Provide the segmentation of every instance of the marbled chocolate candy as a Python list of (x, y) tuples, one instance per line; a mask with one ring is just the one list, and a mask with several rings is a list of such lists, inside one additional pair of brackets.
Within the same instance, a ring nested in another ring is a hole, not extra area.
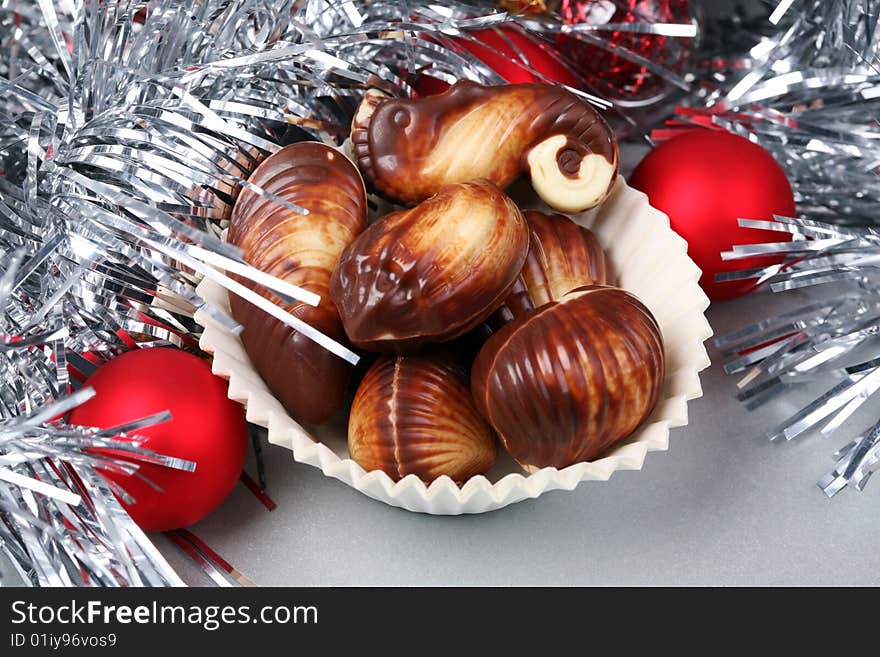
[[(248, 180), (264, 190), (309, 211), (303, 215), (247, 189), (242, 191), (233, 209), (228, 235), (229, 241), (241, 248), (248, 263), (269, 274), (318, 294), (322, 298), (317, 308), (299, 302), (290, 304), (245, 280), (240, 281), (277, 303), (290, 313), (338, 341), (346, 340), (340, 319), (329, 293), (330, 277), (341, 252), (365, 228), (366, 200), (363, 182), (355, 166), (344, 156), (328, 146), (314, 142), (302, 142), (285, 147), (265, 160)], [(330, 419), (342, 404), (351, 366), (293, 329), (236, 296), (230, 295), (232, 314), (244, 327), (242, 338), (245, 348), (259, 373), (272, 391), (294, 418), (304, 423), (319, 423)]]
[(348, 430), (348, 445), (351, 458), (367, 471), (382, 470), (396, 481), (412, 473), (428, 483), (445, 474), (460, 483), (489, 469), (496, 459), (496, 441), (491, 429), (475, 409), (462, 370), (439, 356), (382, 356), (370, 369), (359, 387), (352, 406)]
[(514, 285), (507, 300), (490, 318), (489, 325), (496, 330), (508, 322), (530, 310), (559, 299), (572, 290), (582, 286), (613, 284), (610, 265), (598, 240), (592, 232), (565, 216), (530, 210), (523, 212), (530, 229), (529, 251), (520, 277)]
[(427, 343), (448, 341), (462, 335), (486, 319), (504, 300), (521, 269), (528, 250), (528, 227), (518, 208), (501, 190), (486, 180), (444, 186), (438, 193), (414, 208), (389, 214), (375, 222), (346, 248), (333, 275), (331, 291), (349, 338), (356, 346), (379, 351), (409, 352)]
[(535, 192), (554, 209), (575, 214), (598, 205), (609, 195), (618, 173), (618, 144), (610, 127), (592, 105), (560, 86), (537, 84), (484, 86), (468, 81), (459, 81), (442, 94), (415, 99), (393, 99), (376, 90), (368, 91), (353, 120), (351, 137), (359, 168), (381, 193), (403, 202), (414, 203), (433, 195), (444, 185), (485, 177), (504, 189), (522, 172), (528, 172)]
[(614, 444), (630, 435), (648, 416), (656, 404), (664, 378), (664, 353), (661, 333), (653, 316), (635, 296), (616, 287), (592, 286), (579, 289), (522, 316), (495, 333), (482, 348), (472, 368), (471, 384), (476, 406), (497, 432), (502, 442), (517, 462), (529, 471), (548, 466), (563, 468), (578, 462), (592, 460)]

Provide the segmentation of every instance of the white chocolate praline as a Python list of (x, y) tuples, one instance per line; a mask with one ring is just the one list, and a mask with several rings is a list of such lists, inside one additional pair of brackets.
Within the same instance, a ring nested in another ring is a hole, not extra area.
[(538, 195), (550, 206), (559, 211), (569, 213), (578, 213), (593, 208), (602, 202), (608, 194), (612, 179), (615, 175), (615, 168), (600, 154), (587, 154), (581, 161), (577, 176), (569, 176), (559, 169), (557, 155), (566, 147), (568, 140), (567, 136), (561, 134), (552, 136), (533, 147), (528, 153), (527, 162), (533, 188)]

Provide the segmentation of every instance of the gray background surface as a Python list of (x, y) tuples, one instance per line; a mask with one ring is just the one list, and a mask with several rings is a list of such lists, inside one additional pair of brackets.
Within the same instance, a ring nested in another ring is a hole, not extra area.
[[(615, 473), (609, 482), (584, 482), (573, 492), (555, 492), (490, 513), (476, 516), (434, 517), (410, 513), (373, 501), (313, 468), (293, 462), (290, 452), (270, 445), (266, 450), (270, 494), (279, 506), (273, 513), (266, 510), (241, 484), (219, 511), (191, 529), (252, 580), (261, 585), (776, 585), (880, 585), (880, 480), (871, 482), (864, 493), (845, 491), (829, 501), (814, 484), (833, 464), (829, 456), (849, 438), (813, 436), (787, 444), (771, 444), (762, 436), (765, 430), (797, 409), (795, 397), (749, 414), (734, 400), (735, 378), (724, 375), (717, 361), (702, 377), (705, 397), (690, 403), (690, 425), (672, 432), (669, 452), (649, 453), (642, 471)], [(709, 318), (718, 335), (778, 310), (780, 298), (759, 295), (711, 307)], [(155, 540), (184, 579), (193, 584), (207, 584), (205, 576), (162, 535)], [(783, 308), (806, 303), (808, 295), (786, 293)], [(879, 411), (877, 401), (851, 424), (854, 430), (864, 428), (865, 414)]]

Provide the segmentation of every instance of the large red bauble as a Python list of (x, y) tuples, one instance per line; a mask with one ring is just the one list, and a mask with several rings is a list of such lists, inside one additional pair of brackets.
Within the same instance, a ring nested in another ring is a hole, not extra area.
[[(469, 36), (476, 40), (453, 37), (457, 44), (512, 84), (542, 82), (542, 79), (529, 72), (529, 67), (551, 81), (577, 88), (582, 86), (581, 80), (565, 62), (552, 43), (533, 34), (529, 34), (516, 27), (503, 24), (495, 27), (470, 31)], [(428, 74), (419, 77), (415, 82), (416, 90), (422, 95), (432, 95), (445, 91), (450, 85)], [(521, 56), (529, 63), (522, 62)]]
[[(561, 33), (557, 40), (560, 50), (578, 73), (588, 79), (595, 90), (604, 97), (622, 104), (645, 104), (663, 96), (667, 84), (664, 79), (651, 72), (647, 67), (618, 52), (613, 48), (624, 48), (652, 63), (661, 65), (679, 74), (684, 73), (692, 55), (694, 39), (618, 30), (606, 30), (586, 33), (607, 40), (612, 49), (593, 44)], [(560, 16), (566, 25), (589, 24), (690, 23), (692, 16), (691, 0), (563, 0), (560, 7)]]
[[(247, 450), (247, 428), (242, 406), (227, 398), (227, 382), (213, 374), (209, 365), (195, 356), (176, 349), (164, 348), (149, 348), (130, 351), (101, 366), (85, 383), (96, 390), (96, 396), (72, 411), (69, 420), (71, 424), (107, 428), (167, 410), (171, 412), (172, 420), (136, 431), (146, 440), (143, 446), (159, 454), (194, 461), (197, 467), (192, 473), (152, 464), (139, 463), (139, 473), (161, 488), (161, 493), (137, 476), (101, 471), (102, 475), (120, 485), (136, 502), (130, 505), (120, 501), (137, 524), (146, 531), (164, 531), (184, 527), (200, 520), (217, 508), (229, 494), (240, 477)], [(123, 453), (113, 451), (113, 458), (124, 458)]]
[(744, 138), (721, 130), (697, 129), (687, 131), (659, 145), (644, 158), (630, 178), (631, 185), (647, 194), (652, 205), (668, 215), (673, 229), (688, 242), (690, 256), (703, 272), (700, 284), (713, 301), (726, 300), (743, 294), (753, 287), (754, 281), (715, 283), (715, 275), (720, 272), (762, 267), (774, 263), (773, 259), (762, 257), (722, 262), (720, 254), (736, 245), (786, 241), (786, 233), (740, 228), (738, 218), (773, 221), (773, 215), (795, 216), (796, 208), (790, 183), (781, 167), (766, 150)]
[(497, 27), (472, 31), (468, 34), (477, 39), (479, 43), (463, 39), (458, 40), (461, 46), (489, 66), (509, 83), (529, 83), (542, 81), (520, 65), (522, 55), (527, 61), (528, 66), (552, 81), (578, 88), (581, 84), (577, 76), (562, 60), (561, 56), (551, 43), (537, 36), (506, 25), (501, 25)]

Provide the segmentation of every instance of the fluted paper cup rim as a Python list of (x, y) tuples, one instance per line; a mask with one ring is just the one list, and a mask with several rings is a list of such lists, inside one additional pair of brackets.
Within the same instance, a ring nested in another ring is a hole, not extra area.
[[(698, 284), (701, 272), (687, 254), (687, 243), (670, 228), (668, 216), (650, 206), (646, 196), (627, 185), (621, 176), (608, 200), (599, 208), (572, 218), (595, 231), (617, 273), (619, 286), (637, 295), (656, 317), (663, 333), (667, 362), (667, 372), (656, 409), (630, 437), (595, 461), (578, 463), (562, 469), (547, 467), (532, 473), (509, 473), (494, 482), (482, 475), (470, 479), (460, 487), (446, 475), (427, 484), (412, 474), (396, 482), (382, 471), (367, 472), (351, 459), (341, 457), (292, 419), (255, 371), (239, 338), (220, 326), (203, 310), (196, 311), (195, 320), (204, 328), (199, 347), (213, 355), (212, 372), (229, 380), (228, 397), (245, 405), (247, 420), (267, 429), (269, 442), (291, 449), (295, 461), (308, 464), (377, 500), (412, 511), (445, 515), (491, 511), (554, 490), (572, 490), (583, 480), (606, 480), (617, 470), (640, 470), (649, 451), (667, 451), (670, 429), (688, 424), (687, 402), (703, 395), (698, 373), (711, 364), (704, 343), (713, 333), (704, 313), (710, 302)], [(198, 294), (213, 305), (228, 309), (227, 290), (205, 278), (196, 289)]]

